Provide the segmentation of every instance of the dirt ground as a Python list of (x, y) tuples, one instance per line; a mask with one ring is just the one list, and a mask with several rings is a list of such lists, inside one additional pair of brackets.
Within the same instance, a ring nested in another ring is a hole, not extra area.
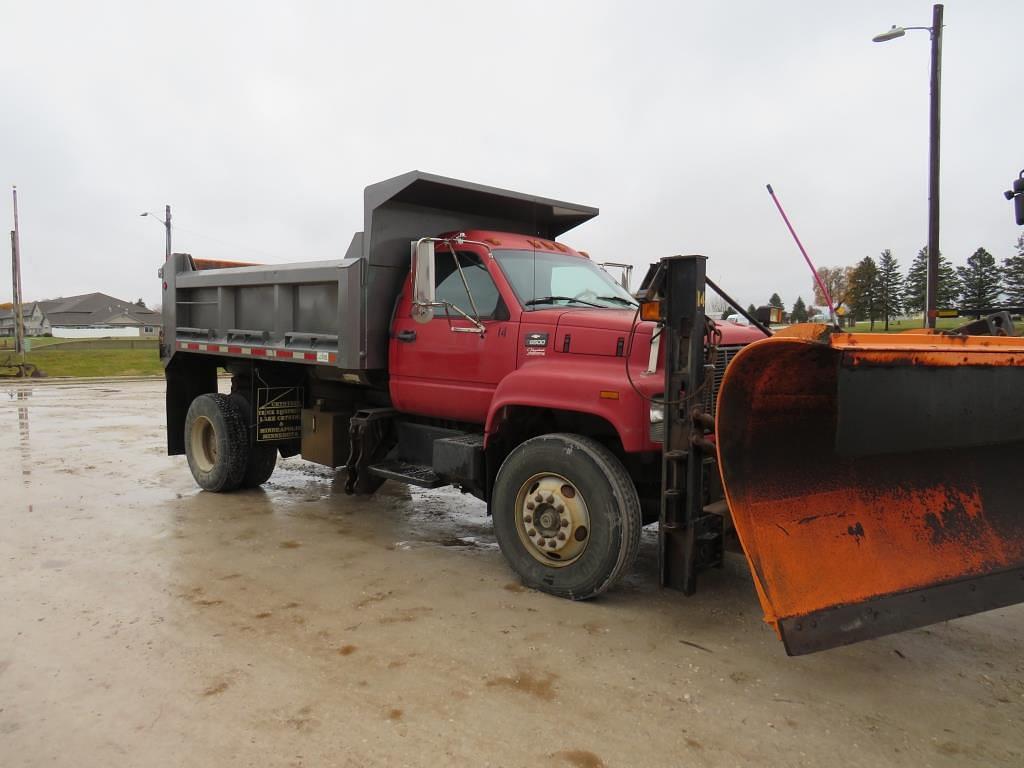
[(761, 616), (750, 578), (739, 559), (705, 577), (695, 598), (657, 588), (654, 532), (646, 531), (638, 567), (618, 589), (598, 601), (574, 604), (522, 589), (502, 560), (481, 504), (455, 492), (409, 490), (389, 483), (375, 499), (348, 498), (330, 471), (296, 459), (284, 460), (265, 489), (221, 496), (197, 491), (183, 458), (164, 456), (162, 381), (0, 385), (0, 758), (2, 766), (577, 766), (1024, 766), (1024, 605), (807, 657), (789, 659)]

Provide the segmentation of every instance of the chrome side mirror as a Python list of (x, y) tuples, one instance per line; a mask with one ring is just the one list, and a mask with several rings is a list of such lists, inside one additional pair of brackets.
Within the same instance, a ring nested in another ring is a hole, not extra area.
[(411, 244), (412, 272), (412, 318), (419, 323), (426, 323), (433, 319), (433, 307), (435, 303), (435, 246), (433, 240), (425, 237)]

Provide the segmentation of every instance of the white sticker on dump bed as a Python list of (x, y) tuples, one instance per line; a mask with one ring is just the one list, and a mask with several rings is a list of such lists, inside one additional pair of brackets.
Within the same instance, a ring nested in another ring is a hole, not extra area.
[(321, 352), (316, 353), (317, 362), (329, 362), (329, 357), (327, 352)]

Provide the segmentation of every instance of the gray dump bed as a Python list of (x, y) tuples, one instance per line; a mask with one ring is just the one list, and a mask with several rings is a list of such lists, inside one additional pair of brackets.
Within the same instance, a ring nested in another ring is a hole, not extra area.
[(354, 371), (386, 368), (387, 334), (396, 298), (410, 265), (410, 241), (451, 231), (484, 229), (526, 234), (551, 239), (597, 215), (598, 209), (413, 171), (367, 187), (364, 193), (364, 230), (355, 234), (343, 260), (198, 270), (187, 254), (173, 254), (162, 274), (165, 285), (163, 300), (165, 345), (161, 352), (166, 363), (176, 351), (288, 359), (300, 362), (331, 365)]

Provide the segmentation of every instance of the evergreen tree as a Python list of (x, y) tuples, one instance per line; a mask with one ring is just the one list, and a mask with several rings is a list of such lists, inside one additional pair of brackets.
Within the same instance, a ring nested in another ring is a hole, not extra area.
[(918, 253), (911, 265), (904, 283), (903, 305), (906, 312), (911, 313), (923, 312), (926, 302), (927, 280), (927, 247), (923, 247)]
[(808, 312), (802, 297), (798, 296), (793, 306), (791, 314), (791, 318), (794, 323), (803, 323), (808, 321)]
[(777, 293), (773, 293), (768, 301), (768, 306), (774, 307), (785, 310), (785, 307), (780, 297)]
[(1005, 292), (1007, 301), (1011, 305), (1020, 307), (1024, 305), (1024, 233), (1019, 238), (1016, 245), (1018, 251), (1016, 255), (1004, 259), (1002, 268), (1003, 280), (1003, 288)]
[(898, 262), (888, 248), (881, 252), (878, 264), (878, 283), (880, 308), (886, 332), (889, 328), (889, 317), (900, 314), (902, 307), (903, 278), (900, 272)]
[(956, 271), (950, 261), (940, 253), (939, 258), (937, 301), (936, 308), (950, 308), (955, 306), (960, 292), (960, 283)]
[(1001, 273), (994, 257), (983, 248), (978, 248), (967, 260), (967, 265), (957, 269), (960, 286), (960, 305), (965, 308), (978, 308), (995, 307), (1002, 292)]
[[(926, 245), (920, 250), (912, 263), (904, 283), (903, 300), (903, 310), (909, 313), (924, 312), (926, 301), (928, 261), (928, 250)], [(940, 252), (938, 276), (937, 307), (953, 307), (960, 292), (956, 272), (950, 262)]]
[(755, 305), (752, 303), (748, 306), (747, 310), (748, 314), (752, 316), (756, 316), (756, 309)]
[(881, 304), (880, 299), (878, 266), (870, 256), (865, 256), (856, 266), (850, 276), (848, 292), (848, 303), (855, 319), (868, 319), (872, 331), (874, 322), (880, 315)]

